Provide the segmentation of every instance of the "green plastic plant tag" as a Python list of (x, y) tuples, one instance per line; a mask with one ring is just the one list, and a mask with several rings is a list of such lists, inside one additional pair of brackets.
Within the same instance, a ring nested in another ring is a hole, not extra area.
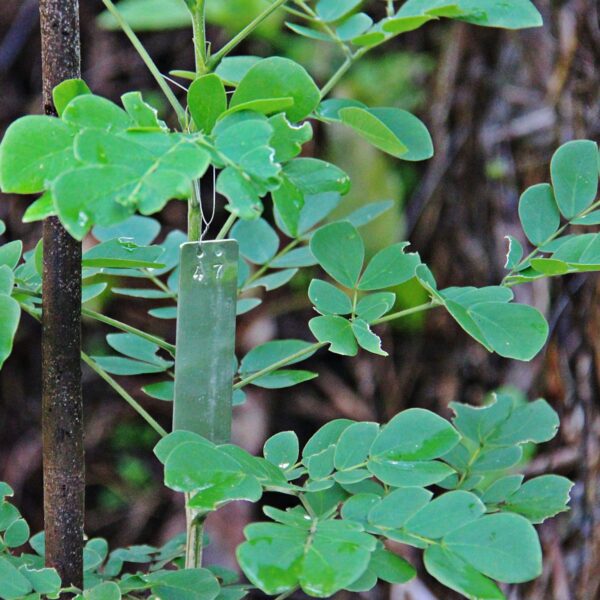
[(217, 443), (224, 443), (230, 440), (231, 419), (232, 384), (234, 375), (234, 356), (237, 286), (238, 243), (233, 240), (184, 243), (181, 247), (180, 279), (177, 324), (174, 421), (174, 430), (187, 430), (201, 435)]

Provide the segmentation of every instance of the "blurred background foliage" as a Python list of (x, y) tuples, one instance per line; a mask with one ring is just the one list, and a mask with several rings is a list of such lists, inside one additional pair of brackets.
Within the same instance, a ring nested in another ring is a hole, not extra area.
[[(350, 132), (318, 128), (310, 152), (338, 164), (352, 176), (353, 188), (339, 215), (375, 200), (392, 199), (395, 207), (368, 227), (368, 252), (394, 241), (409, 239), (433, 269), (442, 286), (497, 283), (502, 273), (506, 234), (519, 235), (516, 207), (521, 189), (547, 179), (550, 155), (560, 143), (579, 137), (598, 140), (600, 132), (600, 34), (597, 3), (592, 0), (538, 0), (546, 24), (543, 29), (512, 33), (447, 22), (433, 23), (370, 54), (345, 77), (333, 95), (354, 97), (372, 106), (387, 105), (412, 110), (426, 122), (434, 137), (436, 156), (425, 164), (406, 164), (382, 155)], [(493, 357), (466, 336), (442, 313), (405, 321), (382, 332), (391, 360), (364, 354), (353, 360), (319, 354), (309, 362), (321, 377), (292, 390), (251, 389), (247, 404), (235, 412), (235, 442), (256, 453), (269, 434), (294, 428), (304, 440), (322, 423), (336, 417), (384, 420), (406, 407), (421, 406), (448, 416), (449, 401), (482, 403), (490, 390), (509, 384), (524, 397), (545, 396), (562, 416), (562, 431), (552, 445), (531, 452), (526, 469), (531, 476), (550, 470), (575, 479), (571, 512), (545, 524), (541, 529), (547, 568), (539, 581), (510, 591), (510, 599), (592, 600), (600, 596), (599, 420), (600, 312), (598, 279), (584, 274), (517, 290), (522, 298), (547, 312), (553, 335), (545, 353), (529, 365)], [(161, 486), (162, 471), (150, 452), (156, 435), (96, 377), (85, 371), (88, 534), (107, 537), (112, 546), (162, 542), (184, 529), (182, 509), (175, 495)], [(16, 489), (18, 501), (34, 531), (41, 529), (40, 376), (39, 327), (26, 317), (13, 355), (0, 374), (0, 475)], [(16, 117), (41, 110), (37, 0), (4, 0), (0, 5), (0, 132)], [(167, 110), (143, 64), (122, 34), (113, 31), (99, 0), (86, 0), (81, 7), (84, 77), (95, 92), (116, 100), (125, 91), (139, 90), (160, 109)], [(193, 68), (193, 53), (187, 15), (179, 0), (122, 0), (120, 7), (141, 32), (142, 39), (163, 72)], [(270, 295), (260, 308), (238, 320), (239, 353), (273, 337), (306, 337), (310, 314), (305, 279), (298, 277), (291, 286)], [(244, 54), (288, 56), (302, 62), (322, 84), (341, 59), (330, 46), (292, 34), (279, 11), (239, 51)], [(218, 513), (208, 527), (212, 542), (207, 551), (210, 561), (229, 565), (247, 519), (261, 517), (246, 505), (236, 505)], [(266, 5), (263, 0), (209, 0), (209, 38), (217, 49)], [(94, 308), (174, 340), (174, 321), (152, 320), (142, 308), (143, 302), (100, 296)], [(421, 572), (422, 577), (404, 586), (378, 588), (364, 596), (397, 600), (451, 598)], [(39, 226), (22, 225), (23, 199), (2, 197), (0, 216), (8, 225), (6, 239), (22, 238), (30, 250), (41, 236)], [(171, 203), (161, 216), (164, 234), (185, 226), (185, 203)], [(85, 345), (91, 354), (102, 352), (105, 332), (97, 323), (84, 322)], [(419, 304), (421, 292), (409, 282), (397, 290), (400, 305)], [(140, 398), (167, 428), (170, 421), (170, 404)], [(384, 14), (385, 2), (370, 0), (372, 14)], [(215, 229), (226, 215), (218, 208)]]

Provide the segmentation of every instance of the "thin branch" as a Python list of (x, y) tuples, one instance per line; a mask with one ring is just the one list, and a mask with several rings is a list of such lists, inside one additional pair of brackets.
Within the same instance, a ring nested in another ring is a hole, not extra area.
[(277, 0), (261, 13), (217, 52), (212, 56), (207, 65), (212, 69), (218, 65), (221, 60), (233, 50), (250, 35), (252, 34), (257, 27), (279, 8), (284, 5), (287, 0)]
[(186, 114), (183, 107), (171, 89), (160, 71), (138, 37), (129, 25), (111, 0), (102, 0), (107, 9), (115, 19), (136, 50), (148, 69), (155, 79), (169, 102), (175, 111), (182, 128), (185, 124), (186, 120)]
[(162, 437), (165, 437), (168, 433), (130, 394), (86, 353), (82, 352), (81, 359), (108, 384)]
[(263, 369), (252, 374), (242, 379), (233, 386), (234, 391), (242, 388), (256, 380), (274, 371), (308, 355), (313, 353), (326, 345), (326, 342), (317, 342), (297, 352), (268, 366)]
[(81, 313), (85, 316), (106, 324), (125, 332), (130, 333), (155, 344), (172, 355), (175, 356), (176, 347), (161, 338), (148, 333), (122, 322), (97, 312), (84, 307)]

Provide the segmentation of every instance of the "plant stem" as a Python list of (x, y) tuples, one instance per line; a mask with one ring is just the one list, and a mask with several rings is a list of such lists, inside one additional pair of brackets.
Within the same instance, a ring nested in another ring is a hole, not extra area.
[(192, 193), (188, 202), (188, 241), (200, 241), (202, 233), (202, 213), (200, 196), (197, 185), (192, 185)]
[(342, 64), (326, 83), (321, 90), (321, 99), (325, 98), (339, 82), (356, 61), (368, 52), (369, 48), (362, 48), (351, 55), (347, 56)]
[(243, 288), (246, 289), (251, 284), (262, 276), (270, 267), (273, 262), (278, 259), (284, 256), (296, 247), (300, 243), (301, 239), (296, 239), (291, 242), (272, 258), (254, 273), (248, 279), (244, 284)]
[(186, 508), (187, 533), (185, 557), (185, 568), (200, 568), (202, 564), (203, 545), (203, 541), (205, 517), (203, 514), (199, 514), (193, 509), (188, 506), (190, 494), (185, 494)]
[(106, 324), (125, 332), (130, 333), (155, 344), (175, 357), (175, 345), (171, 344), (160, 338), (117, 320), (97, 312), (84, 307), (81, 313), (85, 316)]
[(193, 39), (195, 54), (196, 73), (199, 75), (205, 74), (207, 70), (207, 51), (206, 28), (205, 8), (206, 0), (197, 0), (196, 6), (191, 10), (193, 29)]
[(169, 86), (165, 79), (140, 40), (111, 0), (102, 0), (107, 9), (113, 16), (122, 30), (129, 39), (148, 69), (153, 76), (177, 115), (180, 125), (184, 127), (186, 120), (186, 114), (184, 109)]
[(380, 318), (370, 324), (373, 325), (378, 325), (387, 322), (391, 321), (434, 308), (440, 304), (432, 301), (427, 303), (393, 313)]
[(234, 224), (238, 217), (234, 214), (230, 214), (225, 223), (221, 229), (218, 233), (215, 239), (218, 240), (223, 240), (228, 234), (231, 228)]
[(162, 437), (166, 436), (168, 432), (163, 428), (157, 422), (131, 395), (99, 365), (89, 356), (85, 353), (81, 351), (81, 359), (108, 384)]
[(263, 376), (267, 375), (274, 371), (308, 355), (313, 353), (326, 345), (326, 342), (317, 342), (297, 352), (268, 366), (263, 369), (252, 374), (242, 379), (233, 386), (234, 391), (242, 388)]
[(261, 13), (245, 27), (217, 52), (212, 57), (209, 61), (208, 66), (212, 69), (218, 65), (220, 61), (239, 45), (243, 41), (250, 35), (252, 34), (257, 27), (279, 8), (284, 5), (287, 0), (275, 0), (270, 6)]
[[(83, 408), (80, 355), (81, 345), (81, 298), (82, 292), (81, 269), (82, 244), (70, 236), (55, 216), (44, 220), (43, 231), (44, 258), (43, 262), (42, 365), (42, 437), (45, 545), (45, 562), (48, 567), (55, 567), (65, 585), (83, 587), (83, 561), (85, 494), (85, 469), (83, 435)], [(56, 117), (57, 113), (53, 104), (52, 90), (65, 79), (81, 77), (80, 57), (79, 0), (39, 0), (42, 59), (43, 108), (46, 114)]]

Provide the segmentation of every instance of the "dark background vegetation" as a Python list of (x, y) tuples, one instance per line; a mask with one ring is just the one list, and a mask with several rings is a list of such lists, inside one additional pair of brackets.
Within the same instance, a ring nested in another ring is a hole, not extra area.
[[(399, 239), (410, 239), (443, 285), (488, 285), (501, 280), (506, 234), (520, 235), (517, 219), (518, 195), (526, 186), (547, 180), (550, 156), (560, 143), (579, 137), (600, 138), (600, 32), (595, 0), (537, 1), (546, 23), (545, 28), (510, 34), (446, 21), (430, 25), (372, 53), (348, 75), (334, 93), (356, 97), (370, 104), (398, 106), (418, 112), (433, 133), (436, 158), (417, 167), (386, 158), (346, 131), (325, 132), (317, 126), (312, 152), (336, 162), (350, 173), (355, 185), (345, 208), (388, 197), (398, 201), (393, 211), (370, 225), (369, 251)], [(544, 395), (561, 415), (562, 427), (556, 441), (539, 449), (525, 469), (529, 475), (552, 471), (575, 479), (571, 512), (541, 526), (546, 571), (537, 582), (510, 590), (510, 599), (547, 600), (591, 600), (600, 597), (599, 457), (600, 279), (592, 273), (518, 288), (520, 298), (546, 311), (553, 335), (544, 353), (530, 364), (516, 363), (491, 355), (460, 331), (445, 313), (434, 312), (382, 332), (389, 360), (363, 354), (356, 359), (343, 359), (322, 353), (309, 361), (321, 377), (298, 388), (270, 392), (252, 387), (247, 404), (235, 412), (235, 442), (257, 453), (268, 434), (294, 428), (304, 440), (319, 426), (333, 417), (385, 420), (406, 407), (423, 406), (449, 417), (449, 401), (480, 403), (488, 392), (504, 384), (516, 387), (532, 399)], [(87, 371), (84, 380), (87, 466), (87, 532), (106, 537), (113, 547), (138, 543), (161, 543), (184, 528), (181, 499), (161, 486), (161, 468), (150, 452), (156, 435), (102, 382)], [(15, 488), (17, 500), (35, 531), (41, 529), (40, 354), (38, 325), (25, 315), (14, 352), (0, 374), (0, 476)], [(41, 111), (39, 32), (36, 0), (4, 0), (0, 5), (0, 132), (18, 116)], [(141, 89), (159, 106), (162, 101), (146, 69), (123, 35), (98, 29), (95, 18), (102, 8), (98, 0), (82, 1), (83, 75), (95, 92), (116, 99), (127, 90)], [(299, 276), (292, 286), (271, 295), (259, 309), (239, 319), (239, 353), (273, 337), (306, 337), (309, 311), (305, 281)], [(240, 50), (244, 53), (288, 55), (303, 62), (322, 83), (339, 60), (324, 46), (286, 34), (275, 17)], [(213, 543), (206, 552), (211, 561), (230, 564), (245, 522), (261, 515), (249, 505), (237, 505), (215, 515), (209, 528)], [(145, 34), (143, 40), (163, 71), (193, 66), (189, 29)], [(174, 322), (151, 320), (142, 301), (104, 298), (98, 306), (111, 315), (173, 339)], [(40, 226), (20, 223), (26, 200), (3, 196), (0, 215), (8, 227), (6, 239), (22, 238), (28, 250), (40, 238)], [(455, 598), (422, 574), (422, 578), (394, 589), (379, 587), (365, 597), (419, 600)], [(216, 1), (218, 19), (235, 30), (260, 1)], [(172, 202), (161, 216), (165, 233), (185, 226), (185, 204)], [(123, 383), (168, 428), (171, 406), (145, 398), (134, 382)], [(86, 349), (101, 349), (106, 331), (93, 322), (83, 323)], [(402, 305), (418, 303), (421, 292), (409, 283), (398, 290)], [(212, 25), (209, 34), (217, 47), (227, 38), (226, 27)], [(384, 3), (373, 0), (374, 10), (383, 10)], [(217, 211), (216, 222), (224, 220), (223, 210)]]

